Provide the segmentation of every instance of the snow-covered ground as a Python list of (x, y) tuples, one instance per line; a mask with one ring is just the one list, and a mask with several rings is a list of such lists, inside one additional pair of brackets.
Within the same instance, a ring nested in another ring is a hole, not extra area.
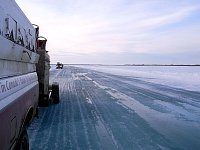
[(143, 80), (156, 83), (170, 86), (189, 90), (200, 91), (200, 66), (113, 66), (93, 65), (79, 65), (78, 67), (90, 69), (97, 71), (124, 76), (129, 76), (133, 77), (142, 78)]
[(56, 69), (53, 65), (50, 72), (50, 83), (55, 81), (59, 83), (60, 91), (60, 103), (56, 105), (50, 105), (46, 108), (40, 108), (39, 113), (39, 119), (35, 119), (28, 129), (31, 149), (83, 149), (100, 150), (105, 149), (113, 150), (117, 149), (158, 150), (187, 150), (189, 149), (196, 150), (200, 149), (200, 106), (199, 77), (199, 67), (159, 67), (101, 66), (83, 65), (78, 67), (65, 65), (63, 69)]

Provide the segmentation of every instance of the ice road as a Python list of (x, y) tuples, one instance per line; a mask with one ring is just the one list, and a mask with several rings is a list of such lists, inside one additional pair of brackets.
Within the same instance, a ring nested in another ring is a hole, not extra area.
[(105, 73), (94, 70), (87, 69), (70, 66), (66, 66), (61, 70), (51, 70), (50, 82), (57, 81), (60, 87), (60, 103), (56, 105), (51, 104), (47, 107), (39, 109), (39, 118), (34, 119), (28, 130), (30, 145), (31, 150), (47, 149), (58, 150), (77, 149), (82, 150), (113, 150), (118, 149), (123, 150), (154, 150), (159, 149), (163, 150), (172, 149), (195, 150), (200, 149), (200, 92), (183, 89), (146, 81), (142, 78), (131, 76), (123, 76)]

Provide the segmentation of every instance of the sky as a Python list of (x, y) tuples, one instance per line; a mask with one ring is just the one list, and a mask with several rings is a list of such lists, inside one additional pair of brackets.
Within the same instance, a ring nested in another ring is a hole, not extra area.
[(49, 52), (51, 59), (51, 63), (61, 62), (68, 64), (200, 64), (200, 0), (140, 0), (15, 0), (31, 22), (40, 26), (40, 35), (47, 38), (47, 49)]

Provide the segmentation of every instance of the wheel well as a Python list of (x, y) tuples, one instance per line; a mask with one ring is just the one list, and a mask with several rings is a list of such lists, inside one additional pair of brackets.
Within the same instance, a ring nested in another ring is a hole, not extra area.
[(30, 108), (27, 114), (25, 119), (24, 126), (29, 126), (33, 116), (33, 108)]

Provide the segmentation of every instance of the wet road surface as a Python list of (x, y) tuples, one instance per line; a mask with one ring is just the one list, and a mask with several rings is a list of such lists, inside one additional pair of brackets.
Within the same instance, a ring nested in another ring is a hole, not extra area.
[(189, 91), (144, 81), (142, 78), (120, 76), (108, 74), (86, 69), (69, 66), (65, 66), (63, 70), (52, 70), (51, 75), (50, 82), (58, 81), (60, 88), (60, 103), (56, 105), (50, 103), (49, 107), (39, 108), (39, 119), (35, 118), (28, 130), (29, 135), (30, 147), (32, 150), (41, 149), (63, 150), (67, 149), (94, 150), (112, 150), (119, 149), (130, 150), (134, 149), (138, 150), (143, 149), (149, 150), (162, 149), (200, 149), (200, 92)]

